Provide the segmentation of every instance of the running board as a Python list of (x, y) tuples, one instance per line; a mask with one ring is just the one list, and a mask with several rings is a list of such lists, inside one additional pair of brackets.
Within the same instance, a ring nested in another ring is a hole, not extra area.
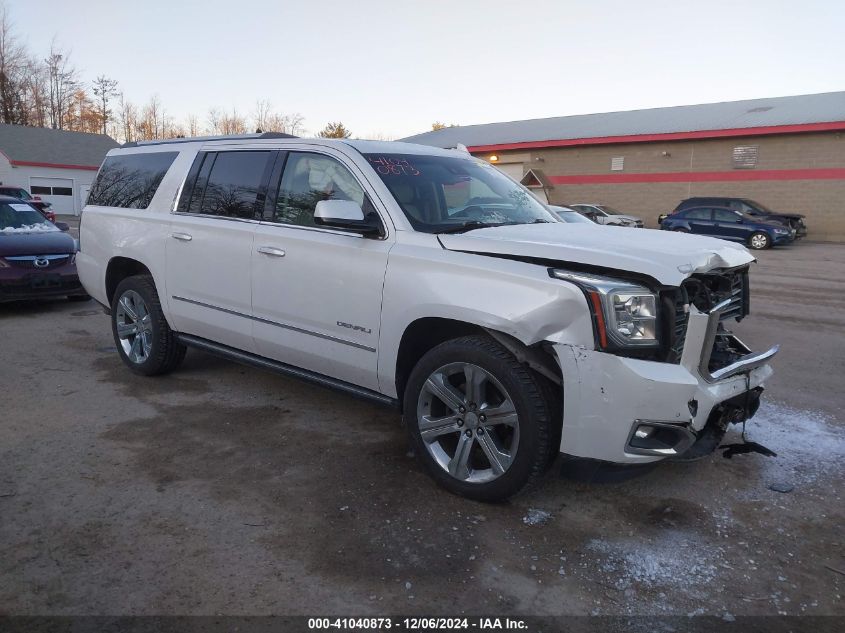
[(191, 335), (179, 333), (177, 338), (185, 345), (211, 353), (233, 361), (271, 371), (280, 374), (300, 379), (324, 387), (344, 392), (355, 397), (393, 408), (399, 408), (398, 400), (359, 386), (314, 372), (240, 350), (205, 339)]

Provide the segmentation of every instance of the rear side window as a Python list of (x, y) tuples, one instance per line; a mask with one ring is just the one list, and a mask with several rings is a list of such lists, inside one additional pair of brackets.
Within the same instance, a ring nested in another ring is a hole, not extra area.
[(229, 151), (227, 152), (210, 152), (200, 156), (197, 174), (190, 192), (184, 192), (179, 207), (179, 211), (209, 215), (246, 219), (255, 219), (263, 202), (264, 193), (262, 189), (271, 151)]
[[(160, 183), (178, 154), (177, 152), (157, 152), (149, 153), (126, 154), (107, 157), (104, 162), (89, 194), (88, 204), (113, 207), (140, 209), (147, 209)], [(55, 195), (66, 195), (59, 193)]]
[(686, 219), (707, 220), (711, 220), (711, 210), (708, 208), (698, 208), (696, 209), (691, 209), (683, 213), (682, 217)]
[(741, 219), (740, 215), (736, 212), (722, 209), (715, 209), (714, 214), (715, 220), (721, 222), (736, 222)]

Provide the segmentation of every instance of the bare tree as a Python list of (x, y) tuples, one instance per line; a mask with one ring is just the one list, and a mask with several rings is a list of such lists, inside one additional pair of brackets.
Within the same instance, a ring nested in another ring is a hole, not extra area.
[(136, 127), (136, 132), (137, 140), (152, 140), (162, 138), (164, 125), (164, 115), (162, 106), (158, 95), (153, 95), (142, 111)]
[(222, 116), (220, 112), (216, 107), (211, 107), (208, 112), (208, 117), (209, 131), (211, 135), (217, 135), (221, 134), (221, 120)]
[(24, 69), (25, 80), (23, 84), (22, 96), (23, 106), (26, 113), (25, 124), (40, 127), (48, 126), (49, 110), (48, 79), (46, 67), (37, 58), (28, 56)]
[(256, 103), (256, 107), (253, 116), (253, 122), (257, 133), (258, 132), (263, 132), (270, 131), (268, 128), (269, 121), (271, 114), (271, 106), (269, 101), (263, 100), (258, 100)]
[(286, 114), (273, 111), (272, 106), (269, 101), (263, 100), (256, 101), (256, 107), (252, 117), (252, 122), (255, 130), (263, 132), (280, 132), (295, 135), (301, 135), (303, 131), (304, 118), (300, 113)]
[(216, 108), (210, 108), (208, 115), (210, 133), (214, 135), (230, 135), (245, 134), (247, 131), (247, 123), (244, 117), (240, 115), (233, 106), (231, 113), (226, 113), (221, 111)]
[(78, 86), (77, 71), (69, 64), (69, 53), (59, 48), (54, 40), (51, 44), (50, 53), (44, 61), (47, 69), (49, 84), (49, 115), (51, 127), (63, 129), (65, 117), (65, 113), (73, 99), (73, 94)]
[(0, 5), (0, 114), (2, 114), (2, 121), (6, 123), (20, 123), (19, 87), (17, 81), (24, 52), (22, 47), (17, 42), (12, 32), (12, 26), (5, 5)]
[(126, 100), (124, 94), (120, 93), (118, 97), (119, 114), (118, 114), (120, 134), (123, 142), (131, 142), (136, 140), (135, 131), (137, 128), (137, 109), (134, 104)]
[(99, 75), (93, 82), (93, 92), (98, 101), (98, 113), (102, 122), (102, 133), (107, 135), (107, 129), (108, 123), (111, 118), (112, 112), (109, 108), (109, 104), (112, 99), (117, 96), (118, 92), (117, 88), (118, 84), (117, 80), (111, 79), (103, 75)]
[(201, 131), (197, 116), (193, 114), (189, 114), (187, 118), (187, 132), (188, 136), (192, 137), (201, 136)]

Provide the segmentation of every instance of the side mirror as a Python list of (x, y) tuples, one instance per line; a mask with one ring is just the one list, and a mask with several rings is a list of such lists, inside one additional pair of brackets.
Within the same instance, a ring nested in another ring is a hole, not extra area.
[(55, 222), (55, 225), (60, 231), (65, 232), (69, 231), (70, 227), (67, 223), (63, 222)]
[(376, 213), (370, 213), (366, 218), (360, 205), (354, 201), (344, 200), (324, 200), (318, 202), (315, 209), (314, 220), (317, 225), (355, 232), (365, 235), (382, 235), (382, 227)]

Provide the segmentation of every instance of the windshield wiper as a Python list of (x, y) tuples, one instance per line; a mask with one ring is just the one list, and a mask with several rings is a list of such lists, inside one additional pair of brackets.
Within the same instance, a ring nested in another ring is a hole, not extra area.
[(514, 222), (499, 222), (493, 223), (474, 220), (465, 222), (464, 222), (435, 232), (438, 234), (459, 233), (476, 229), (494, 227), (515, 224)]
[[(481, 228), (486, 228), (504, 226), (511, 226), (515, 225), (526, 224), (525, 222), (507, 221), (509, 222), (485, 222), (476, 220), (472, 220), (450, 227), (435, 232), (439, 234), (458, 233)], [(541, 219), (536, 219), (528, 224), (549, 223), (549, 221)]]

